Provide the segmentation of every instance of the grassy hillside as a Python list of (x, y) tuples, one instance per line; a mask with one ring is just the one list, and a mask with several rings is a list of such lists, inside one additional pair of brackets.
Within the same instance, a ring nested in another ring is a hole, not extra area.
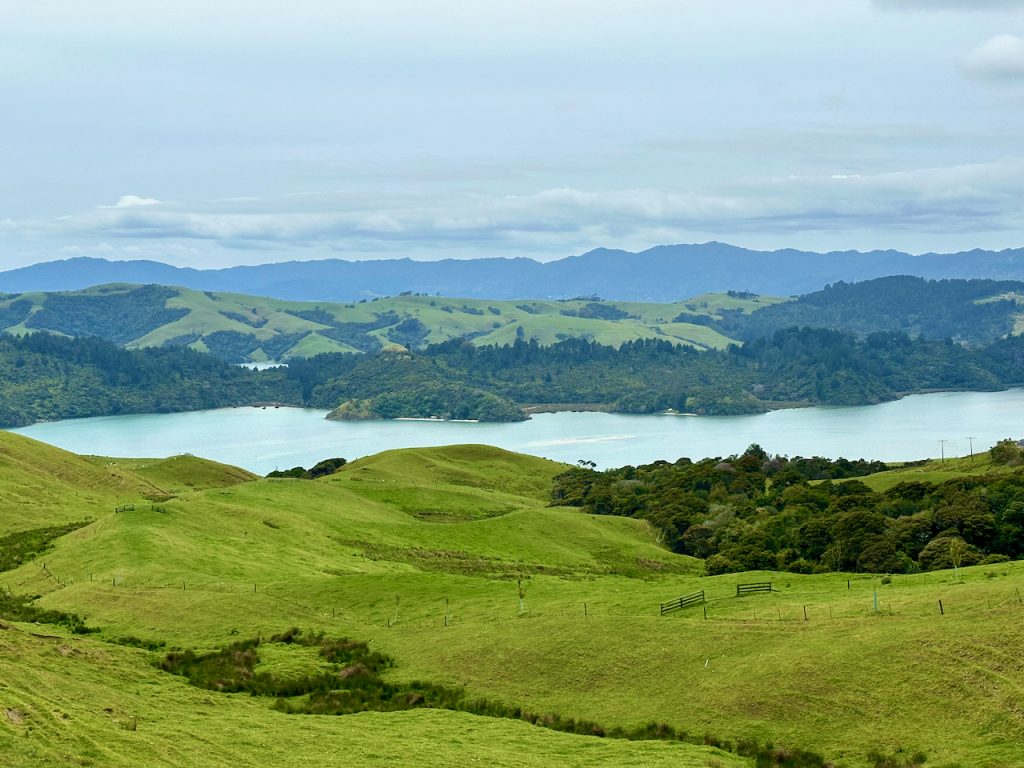
[(12, 533), (88, 519), (98, 520), (114, 512), (115, 507), (130, 503), (144, 504), (185, 491), (219, 488), (253, 480), (256, 476), (242, 469), (191, 456), (178, 456), (165, 459), (115, 459), (79, 456), (41, 442), (0, 430), (0, 536)]
[(10, 533), (105, 516), (114, 506), (139, 497), (152, 490), (149, 484), (135, 475), (123, 473), (113, 466), (105, 466), (105, 462), (90, 460), (31, 439), (0, 431), (0, 514), (0, 536)]
[(669, 304), (583, 300), (565, 301), (499, 301), (408, 295), (352, 303), (294, 302), (238, 294), (203, 292), (180, 288), (115, 284), (66, 293), (32, 293), (0, 297), (0, 329), (18, 334), (41, 329), (71, 335), (98, 335), (129, 347), (159, 346), (172, 343), (212, 352), (233, 361), (261, 361), (313, 356), (322, 352), (372, 352), (395, 345), (413, 348), (457, 338), (468, 338), (478, 345), (511, 343), (518, 337), (548, 345), (566, 338), (584, 338), (615, 346), (634, 339), (661, 338), (702, 348), (722, 348), (733, 340), (706, 326), (708, 319), (720, 319), (722, 310), (747, 312), (780, 301), (769, 297), (738, 298), (725, 295), (705, 295), (689, 301)]
[(1009, 474), (1020, 471), (1018, 466), (997, 463), (993, 462), (988, 450), (971, 457), (950, 458), (943, 460), (937, 459), (905, 465), (896, 465), (890, 471), (876, 473), (858, 479), (876, 491), (884, 491), (901, 483), (919, 482), (940, 483), (958, 478), (976, 475)]
[[(95, 472), (103, 467), (132, 483), (145, 473), (176, 496), (153, 509), (139, 490), (135, 512), (112, 513), (105, 490), (82, 507), (96, 522), (57, 541), (44, 571), (34, 562), (0, 575), (0, 587), (38, 595), (45, 607), (79, 612), (102, 631), (95, 638), (31, 637), (28, 624), (0, 632), (0, 711), (20, 713), (0, 720), (0, 744), (25, 765), (44, 759), (66, 764), (83, 756), (97, 764), (129, 764), (202, 753), (209, 764), (247, 763), (262, 745), (283, 764), (310, 764), (344, 741), (355, 750), (352, 765), (464, 763), (480, 758), (500, 765), (743, 764), (676, 745), (569, 736), (504, 720), (422, 711), (329, 718), (273, 713), (270, 699), (194, 689), (146, 665), (162, 655), (103, 643), (129, 635), (174, 646), (209, 648), (260, 634), (265, 638), (290, 626), (365, 640), (396, 659), (390, 681), (428, 680), (516, 706), (628, 728), (655, 721), (721, 740), (751, 738), (818, 752), (839, 766), (875, 766), (874, 751), (905, 765), (922, 752), (929, 766), (1012, 766), (1024, 761), (1019, 735), (1024, 724), (1024, 664), (1018, 654), (1024, 638), (1024, 564), (1012, 563), (894, 577), (749, 573), (704, 578), (699, 560), (670, 554), (644, 522), (547, 507), (548, 483), (564, 466), (480, 446), (390, 452), (352, 463), (320, 480), (265, 480), (215, 485), (223, 470), (203, 463), (208, 480), (189, 489), (190, 461), (153, 465), (78, 459), (84, 487), (97, 483)], [(301, 648), (268, 643), (259, 662), (273, 669), (307, 669), (316, 662)], [(661, 617), (658, 603), (701, 590), (708, 596), (706, 619), (701, 606)], [(772, 579), (776, 591), (737, 598), (735, 584)], [(0, 523), (12, 529), (9, 507), (3, 506)], [(128, 717), (139, 718), (136, 732), (120, 725)], [(22, 441), (9, 436), (10, 451), (21, 453)], [(34, 460), (61, 463), (54, 452)]]

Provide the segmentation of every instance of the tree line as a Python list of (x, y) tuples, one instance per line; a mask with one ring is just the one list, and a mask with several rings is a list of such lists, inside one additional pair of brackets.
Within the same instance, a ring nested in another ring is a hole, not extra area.
[[(708, 574), (764, 569), (798, 572), (853, 571), (901, 574), (1024, 557), (1024, 475), (1023, 471), (963, 477), (941, 483), (904, 482), (884, 491), (875, 491), (856, 478), (888, 468), (878, 461), (771, 456), (754, 444), (742, 454), (693, 462), (684, 458), (672, 463), (662, 461), (599, 472), (582, 464), (554, 478), (552, 504), (580, 507), (591, 514), (628, 516), (649, 521), (672, 551), (705, 559)], [(1018, 444), (1007, 439), (991, 450), (993, 463), (1020, 464), (1024, 458)]]
[(122, 413), (183, 411), (269, 401), (335, 410), (343, 418), (388, 418), (419, 415), (507, 422), (524, 418), (522, 407), (529, 404), (595, 404), (620, 413), (653, 413), (670, 409), (700, 414), (743, 414), (789, 405), (861, 405), (893, 399), (907, 393), (938, 389), (995, 390), (1024, 381), (1024, 338), (1011, 337), (982, 348), (965, 347), (950, 340), (933, 341), (894, 332), (875, 332), (862, 339), (851, 332), (808, 328), (791, 328), (723, 350), (700, 351), (658, 339), (635, 340), (615, 347), (573, 338), (548, 346), (520, 339), (509, 345), (478, 347), (462, 339), (429, 346), (421, 353), (391, 350), (365, 355), (330, 353), (290, 361), (289, 367), (256, 372), (228, 364), (214, 356), (179, 347), (124, 350), (97, 338), (70, 338), (43, 333), (22, 337), (0, 336), (0, 424), (11, 426), (39, 420)]

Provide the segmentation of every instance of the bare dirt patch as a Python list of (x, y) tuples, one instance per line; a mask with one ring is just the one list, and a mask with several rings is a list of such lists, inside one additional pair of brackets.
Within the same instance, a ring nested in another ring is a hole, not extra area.
[(26, 715), (18, 709), (5, 709), (5, 715), (7, 719), (12, 725), (17, 726), (23, 725)]

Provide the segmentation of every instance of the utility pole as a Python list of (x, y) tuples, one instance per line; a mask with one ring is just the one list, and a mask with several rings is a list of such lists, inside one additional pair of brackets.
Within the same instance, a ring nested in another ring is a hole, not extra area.
[(948, 441), (944, 439), (940, 439), (940, 463), (944, 463), (944, 444)]
[(970, 458), (972, 465), (973, 463), (973, 442), (974, 436), (969, 436), (967, 439), (969, 440), (970, 450)]

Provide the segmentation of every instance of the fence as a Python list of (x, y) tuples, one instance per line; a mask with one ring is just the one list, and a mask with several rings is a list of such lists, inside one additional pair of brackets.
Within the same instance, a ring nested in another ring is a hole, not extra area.
[(744, 584), (736, 584), (736, 597), (751, 593), (760, 592), (774, 592), (771, 580), (767, 582), (759, 582)]
[(703, 590), (702, 591), (685, 596), (680, 597), (667, 603), (661, 603), (660, 606), (662, 615), (672, 611), (687, 607), (693, 605), (705, 603), (705, 594)]

